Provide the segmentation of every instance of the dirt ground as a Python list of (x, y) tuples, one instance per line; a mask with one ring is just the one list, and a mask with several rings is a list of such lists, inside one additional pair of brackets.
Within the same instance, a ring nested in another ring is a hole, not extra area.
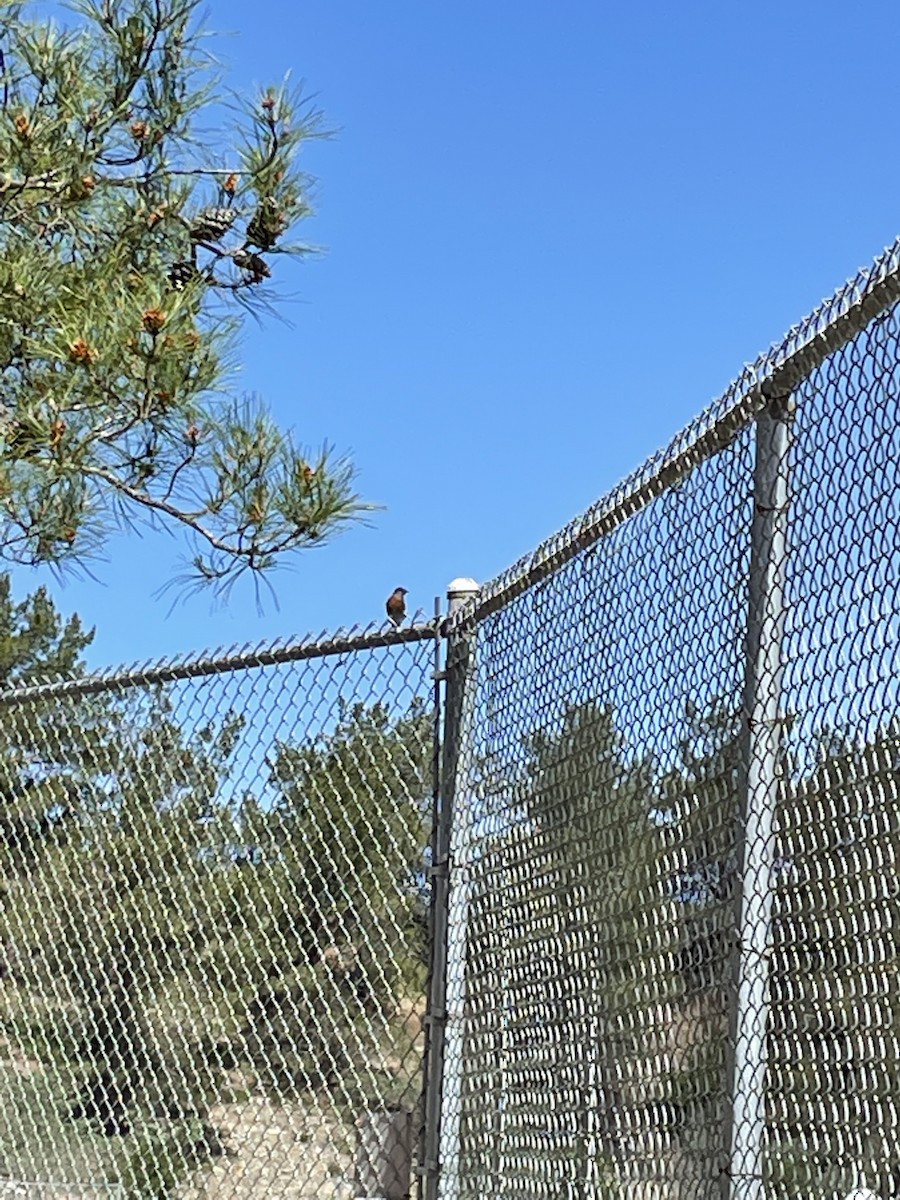
[(276, 1105), (261, 1097), (252, 1097), (243, 1103), (217, 1106), (208, 1117), (218, 1131), (229, 1153), (201, 1170), (176, 1193), (180, 1200), (261, 1200), (277, 1196), (281, 1200), (344, 1200), (355, 1195), (351, 1182), (353, 1149), (351, 1129), (316, 1108), (298, 1103)]

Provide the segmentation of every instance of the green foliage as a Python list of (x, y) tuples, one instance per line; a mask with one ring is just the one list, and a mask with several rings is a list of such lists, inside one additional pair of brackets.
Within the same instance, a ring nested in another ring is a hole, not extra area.
[(276, 830), (267, 842), (277, 844), (307, 888), (314, 889), (319, 900), (313, 905), (311, 891), (306, 908), (319, 907), (322, 927), (313, 931), (332, 942), (352, 934), (369, 915), (378, 918), (380, 911), (392, 907), (398, 886), (408, 891), (411, 907), (416, 898), (412, 875), (422, 867), (421, 855), (430, 802), (431, 715), (418, 701), (407, 714), (395, 722), (385, 705), (342, 707), (334, 732), (301, 746), (281, 744), (274, 757), (272, 779), (280, 794), (273, 810)]
[[(900, 926), (900, 905), (893, 882), (900, 780), (897, 771), (900, 731), (895, 720), (862, 741), (850, 731), (822, 731), (814, 766), (802, 763), (793, 719), (784, 720), (776, 830), (767, 1093), (768, 1131), (767, 1181), (774, 1198), (849, 1189), (861, 1168), (887, 1195), (899, 1159), (889, 1130), (899, 1076), (892, 1054), (876, 1049), (877, 1028), (894, 1028), (900, 1017), (896, 985), (898, 965), (893, 939), (883, 932)], [(729, 1086), (726, 1060), (735, 944), (735, 891), (738, 881), (737, 815), (741, 780), (741, 748), (738, 722), (725, 708), (716, 705), (704, 712), (691, 711), (681, 764), (665, 779), (678, 845), (680, 911), (678, 965), (687, 993), (703, 1003), (704, 1022), (679, 1071), (667, 1081), (670, 1102), (695, 1112), (699, 1103), (714, 1115)], [(837, 1107), (849, 1115), (836, 1137), (833, 1114)]]
[(666, 837), (650, 820), (654, 802), (652, 763), (630, 759), (610, 707), (590, 704), (568, 708), (558, 734), (537, 733), (530, 741), (526, 807), (551, 865), (551, 885), (572, 899), (570, 920), (575, 927), (593, 930), (591, 939), (598, 957), (581, 982), (594, 988), (596, 979), (602, 978), (602, 997), (597, 997), (609, 1018), (635, 1004), (643, 954), (653, 955), (651, 908), (657, 921), (667, 909), (663, 855)]
[[(779, 853), (786, 865), (776, 892), (772, 986), (773, 1014), (769, 1072), (771, 1138), (786, 1162), (773, 1161), (772, 1170), (785, 1175), (784, 1197), (793, 1196), (800, 1185), (825, 1194), (837, 1176), (852, 1181), (856, 1168), (864, 1168), (869, 1186), (886, 1195), (894, 1193), (900, 1162), (893, 1125), (900, 1071), (894, 1047), (900, 1016), (897, 981), (900, 970), (895, 931), (900, 927), (900, 900), (896, 885), (896, 862), (900, 839), (900, 725), (896, 718), (863, 739), (851, 729), (823, 733), (814, 767), (796, 775), (779, 811)], [(840, 1127), (840, 1152), (822, 1140), (822, 1130), (837, 1105), (845, 1115)]]
[(42, 1059), (49, 1055), (76, 1064), (80, 1096), (74, 1112), (115, 1132), (128, 1130), (133, 1109), (158, 1117), (194, 1113), (213, 1084), (158, 1001), (169, 984), (183, 973), (186, 954), (202, 955), (205, 945), (220, 938), (216, 914), (203, 904), (203, 855), (225, 840), (220, 824), (207, 818), (242, 725), (239, 718), (227, 714), (218, 727), (201, 729), (189, 741), (182, 735), (165, 695), (152, 696), (136, 711), (115, 710), (102, 751), (67, 764), (70, 799), (64, 816), (56, 818), (53, 837), (47, 836), (8, 885), (2, 931), (15, 950), (14, 981), (26, 994), (41, 997), (49, 1006), (36, 1028), (26, 1005), (7, 1022), (17, 1042)]
[(79, 23), (60, 26), (40, 14), (29, 20), (32, 4), (4, 6), (4, 87), (0, 111), (0, 358), (5, 384), (0, 410), (0, 552), (9, 562), (62, 564), (81, 561), (103, 543), (112, 524), (149, 520), (183, 528), (197, 545), (191, 575), (198, 581), (226, 586), (239, 570), (266, 571), (287, 551), (317, 544), (363, 512), (347, 461), (301, 452), (257, 405), (223, 399), (237, 329), (235, 306), (260, 306), (279, 255), (306, 251), (289, 238), (310, 212), (308, 180), (296, 164), (304, 143), (323, 132), (318, 114), (286, 87), (266, 89), (250, 106), (236, 129), (204, 134), (202, 146), (191, 129), (197, 116), (219, 116), (216, 87), (197, 29), (197, 0), (81, 0)]
[[(72, 739), (89, 738), (88, 722), (73, 733), (60, 727), (46, 706), (37, 706), (30, 720), (20, 727), (16, 709), (5, 710), (0, 725), (0, 872), (21, 869), (32, 857), (37, 840), (57, 834), (60, 817), (68, 805), (70, 786), (67, 779), (50, 768), (46, 757), (57, 747), (57, 765), (65, 744), (71, 748)], [(45, 588), (41, 588), (21, 602), (14, 602), (9, 575), (0, 575), (0, 690), (78, 674), (83, 670), (82, 653), (93, 639), (93, 631), (84, 630), (77, 615), (63, 622)]]
[(568, 707), (557, 724), (534, 733), (525, 743), (521, 770), (511, 769), (483, 821), (486, 835), (473, 869), (469, 935), (479, 952), (470, 959), (466, 1001), (473, 1028), (465, 1115), (467, 1172), (488, 1179), (493, 1167), (471, 1156), (492, 1154), (498, 1111), (518, 1131), (535, 1127), (534, 1096), (542, 1086), (552, 1089), (555, 1141), (529, 1147), (521, 1133), (516, 1153), (523, 1172), (581, 1193), (616, 1196), (616, 1167), (621, 1155), (618, 1120), (655, 1120), (653, 1105), (659, 1098), (644, 1080), (637, 1083), (621, 1065), (644, 1057), (660, 1021), (653, 1010), (677, 990), (672, 953), (663, 933), (675, 916), (666, 885), (667, 831), (654, 823), (654, 764), (629, 752), (610, 706), (591, 702)]
[[(736, 945), (736, 889), (739, 877), (738, 816), (742, 775), (740, 722), (726, 705), (687, 709), (679, 759), (664, 771), (629, 751), (609, 707), (593, 703), (569, 707), (559, 724), (530, 736), (523, 770), (509, 772), (497, 814), (486, 800), (484, 841), (472, 869), (471, 930), (481, 950), (466, 991), (479, 1046), (499, 1047), (498, 1059), (472, 1068), (466, 1106), (468, 1169), (476, 1176), (490, 1167), (472, 1159), (496, 1137), (486, 1093), (514, 1125), (527, 1120), (537, 1079), (553, 1079), (555, 1118), (571, 1139), (556, 1150), (560, 1175), (597, 1189), (595, 1152), (598, 1143), (610, 1168), (610, 1194), (617, 1194), (618, 1129), (663, 1121), (673, 1132), (671, 1171), (690, 1170), (698, 1194), (713, 1195), (727, 1150), (723, 1119), (730, 1084), (727, 1057)], [(850, 1187), (860, 1169), (887, 1195), (899, 1161), (889, 1132), (899, 1077), (892, 1053), (876, 1032), (900, 1025), (895, 940), (900, 911), (892, 876), (898, 836), (900, 726), (894, 721), (866, 739), (824, 732), (815, 765), (803, 764), (794, 721), (784, 721), (778, 809), (767, 1097), (768, 1131), (767, 1184), (777, 1198)], [(566, 1094), (578, 1097), (571, 1113), (564, 1112)], [(545, 1159), (537, 1155), (530, 1169), (540, 1173)], [(849, 1115), (835, 1131), (837, 1109)]]
[[(398, 1007), (420, 1003), (425, 981), (424, 877), (433, 729), (431, 714), (418, 702), (400, 716), (379, 705), (344, 707), (330, 732), (304, 743), (281, 742), (272, 749), (264, 802), (251, 794), (235, 801), (229, 782), (238, 767), (245, 720), (237, 711), (197, 725), (188, 723), (176, 690), (149, 687), (87, 696), (40, 697), (10, 707), (0, 738), (3, 802), (0, 824), (2, 986), (0, 990), (0, 1025), (9, 1044), (56, 1081), (42, 1108), (42, 1123), (82, 1146), (100, 1145), (93, 1171), (123, 1182), (131, 1195), (163, 1195), (198, 1164), (223, 1151), (210, 1124), (211, 1105), (258, 1086), (282, 1097), (314, 1097), (322, 1087), (353, 1114), (368, 1103), (418, 1099), (421, 1050), (397, 1022)], [(38, 678), (42, 653), (60, 670), (77, 671), (83, 635), (77, 621), (61, 624), (51, 604), (37, 596), (16, 607), (5, 590), (3, 637), (12, 678)]]
[(21, 602), (14, 602), (9, 574), (0, 574), (0, 689), (27, 685), (53, 678), (67, 677), (81, 671), (83, 665), (81, 655), (93, 640), (94, 632), (84, 630), (77, 614), (64, 622), (60, 618), (46, 588), (42, 587)]
[(268, 813), (249, 803), (241, 811), (242, 841), (252, 845), (267, 869), (257, 911), (272, 914), (268, 930), (252, 939), (248, 977), (256, 981), (245, 995), (244, 1045), (249, 1059), (280, 1087), (293, 1088), (339, 1082), (349, 1099), (351, 1073), (369, 1082), (368, 1091), (377, 1095), (381, 1044), (396, 1038), (388, 1022), (398, 999), (423, 993), (426, 967), (422, 881), (430, 800), (431, 716), (417, 701), (405, 715), (395, 719), (383, 705), (343, 707), (333, 732), (301, 745), (279, 744), (273, 759), (272, 780), (280, 795)]
[(190, 1120), (174, 1128), (149, 1128), (140, 1132), (135, 1138), (123, 1165), (117, 1168), (113, 1181), (123, 1185), (127, 1200), (165, 1200), (191, 1169), (223, 1154), (224, 1150), (216, 1132), (212, 1127), (197, 1120)]

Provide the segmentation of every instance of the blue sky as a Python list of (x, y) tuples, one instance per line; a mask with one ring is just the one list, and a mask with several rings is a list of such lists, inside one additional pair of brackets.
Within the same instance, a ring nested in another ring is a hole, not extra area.
[(63, 611), (77, 610), (98, 632), (88, 660), (96, 667), (382, 619), (384, 597), (399, 583), (423, 609), (459, 573), (487, 580), (608, 490), (718, 395), (743, 366), (900, 232), (900, 76), (894, 68), (900, 9), (884, 0), (848, 7), (830, 0), (738, 4), (638, 2), (628, 6), (573, 0), (553, 5), (496, 0), (435, 5), (405, 0), (300, 0), (278, 3), (210, 0), (207, 24), (230, 34), (215, 44), (231, 84), (241, 89), (278, 79), (290, 67), (315, 95), (338, 136), (310, 147), (304, 164), (317, 178), (317, 215), (303, 232), (328, 252), (282, 273), (286, 324), (247, 326), (238, 387), (259, 392), (304, 444), (330, 441), (354, 454), (363, 496), (386, 506), (371, 525), (296, 558), (273, 580), (280, 603), (258, 614), (251, 584), (238, 585), (224, 607), (202, 594), (174, 608), (152, 593), (175, 573), (184, 545), (166, 536), (115, 537), (93, 580), (58, 582), (47, 572), (16, 571), (19, 592), (47, 581)]

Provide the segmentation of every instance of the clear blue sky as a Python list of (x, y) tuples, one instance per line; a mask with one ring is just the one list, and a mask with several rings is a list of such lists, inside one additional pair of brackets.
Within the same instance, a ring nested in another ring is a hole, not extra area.
[(257, 614), (252, 586), (239, 584), (224, 608), (202, 595), (174, 609), (151, 593), (174, 573), (183, 545), (165, 536), (115, 538), (91, 580), (57, 583), (49, 573), (17, 571), (18, 592), (47, 580), (62, 607), (98, 626), (90, 663), (97, 666), (383, 619), (383, 598), (399, 583), (425, 609), (455, 574), (489, 579), (613, 486), (718, 395), (743, 366), (900, 232), (900, 75), (895, 68), (900, 8), (884, 0), (849, 6), (830, 0), (605, 4), (595, 0), (538, 2), (372, 0), (210, 0), (208, 25), (234, 34), (217, 42), (229, 83), (241, 88), (276, 80), (290, 67), (316, 95), (338, 136), (309, 150), (305, 166), (318, 177), (316, 217), (304, 232), (328, 252), (283, 274), (290, 328), (272, 320), (245, 333), (241, 386), (259, 392), (305, 444), (329, 440), (354, 453), (364, 496), (387, 506), (372, 525), (302, 555), (274, 579), (280, 605)]

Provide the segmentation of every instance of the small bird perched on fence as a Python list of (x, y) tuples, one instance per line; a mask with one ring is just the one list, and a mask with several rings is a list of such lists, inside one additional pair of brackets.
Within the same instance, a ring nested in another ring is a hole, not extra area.
[(391, 594), (386, 603), (386, 608), (387, 616), (394, 625), (398, 627), (406, 617), (406, 604), (405, 597), (407, 593), (407, 589), (398, 586)]

